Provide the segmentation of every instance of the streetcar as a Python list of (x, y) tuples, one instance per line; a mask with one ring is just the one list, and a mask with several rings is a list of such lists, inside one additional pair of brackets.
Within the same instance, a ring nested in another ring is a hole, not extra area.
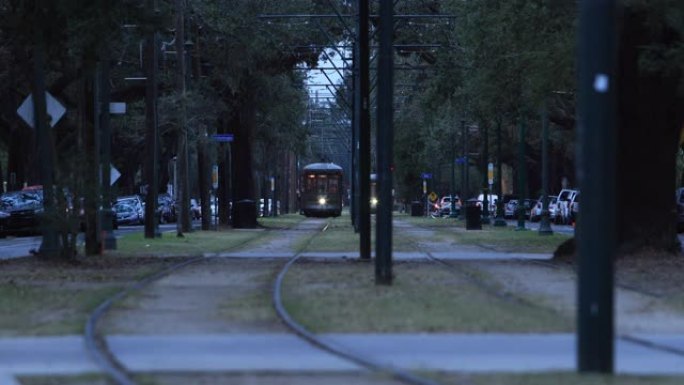
[(305, 166), (302, 171), (301, 178), (300, 213), (306, 216), (336, 217), (340, 215), (342, 210), (342, 204), (343, 178), (342, 167), (333, 163), (314, 163)]

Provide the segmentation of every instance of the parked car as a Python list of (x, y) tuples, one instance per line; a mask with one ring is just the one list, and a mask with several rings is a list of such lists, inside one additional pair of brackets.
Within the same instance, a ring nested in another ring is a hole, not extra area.
[(0, 198), (0, 236), (12, 235), (24, 233), (28, 233), (35, 234), (40, 232), (40, 216), (43, 212), (43, 201), (42, 190), (29, 190), (25, 191), (16, 191), (3, 194)]
[(117, 202), (113, 207), (113, 211), (115, 212), (117, 225), (135, 225), (144, 223), (144, 216), (140, 212), (134, 205), (127, 202), (121, 201), (123, 202)]
[[(530, 220), (533, 222), (538, 222), (541, 218), (543, 208), (543, 204), (542, 200), (543, 196), (541, 196), (534, 205), (531, 211), (530, 216)], [(548, 196), (548, 201), (549, 219), (554, 220), (556, 212), (556, 208), (557, 196)]]
[(201, 217), (201, 206), (195, 198), (191, 198), (190, 201), (190, 205), (191, 205), (190, 209), (191, 215), (191, 219), (200, 219)]
[(577, 193), (577, 190), (571, 189), (563, 189), (559, 194), (557, 199), (556, 208), (556, 213), (555, 222), (558, 224), (568, 224), (570, 220), (570, 204), (574, 198)]
[(507, 203), (505, 203), (504, 208), (504, 218), (509, 219), (510, 219), (514, 218), (517, 212), (517, 208), (518, 200), (516, 199), (509, 199)]
[(137, 214), (139, 218), (139, 222), (140, 224), (144, 223), (145, 216), (144, 203), (141, 197), (137, 195), (131, 195), (125, 196), (118, 197), (116, 202), (114, 206), (116, 206), (120, 203), (126, 205), (132, 206)]
[[(439, 210), (439, 216), (447, 216), (451, 214), (451, 208), (452, 196), (443, 196), (437, 205), (437, 209)], [(462, 206), (461, 199), (457, 196), (453, 196), (454, 200), (454, 208), (457, 215), (459, 214)]]
[(579, 190), (574, 196), (572, 200), (569, 204), (569, 224), (573, 225), (574, 226), (577, 220), (578, 215), (579, 211), (580, 201), (580, 195)]
[(173, 199), (170, 195), (166, 194), (159, 194), (158, 197), (158, 201), (157, 210), (159, 213), (160, 223), (164, 223), (175, 222), (177, 218), (175, 203)]

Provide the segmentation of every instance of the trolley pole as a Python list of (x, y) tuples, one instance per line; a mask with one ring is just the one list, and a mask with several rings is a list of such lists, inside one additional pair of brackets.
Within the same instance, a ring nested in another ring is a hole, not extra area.
[(360, 251), (360, 259), (371, 260), (371, 235), (370, 212), (370, 124), (369, 76), (369, 0), (359, 0), (357, 40), (359, 44), (359, 99), (360, 103), (359, 130), (359, 182), (360, 192), (359, 213)]
[(610, 373), (614, 372), (614, 270), (613, 261), (616, 251), (616, 209), (615, 205), (616, 187), (616, 153), (615, 140), (617, 103), (615, 90), (617, 73), (616, 28), (617, 5), (615, 0), (581, 0), (579, 6), (579, 26), (578, 71), (579, 75), (578, 132), (578, 167), (579, 183), (582, 194), (582, 214), (578, 219), (578, 276), (577, 359), (578, 371)]
[(393, 199), (392, 194), (393, 180), (392, 176), (393, 166), (393, 76), (393, 0), (380, 0), (380, 13), (378, 71), (378, 106), (377, 121), (378, 175), (378, 209), (377, 207), (375, 278), (376, 284), (391, 285), (392, 281), (392, 217)]

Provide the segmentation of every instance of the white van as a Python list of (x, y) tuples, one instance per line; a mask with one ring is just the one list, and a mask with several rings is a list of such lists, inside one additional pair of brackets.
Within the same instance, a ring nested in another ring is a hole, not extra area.
[[(489, 215), (493, 216), (496, 212), (496, 202), (499, 200), (498, 195), (494, 194), (487, 194), (487, 199), (489, 202), (488, 211), (489, 209)], [(484, 198), (484, 194), (479, 194), (477, 198), (478, 202), (478, 206), (482, 207), (481, 202), (483, 202)]]

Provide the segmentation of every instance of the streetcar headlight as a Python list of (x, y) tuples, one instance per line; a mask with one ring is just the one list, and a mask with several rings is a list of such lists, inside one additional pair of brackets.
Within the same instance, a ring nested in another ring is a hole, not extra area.
[(370, 202), (372, 206), (377, 206), (378, 201), (377, 198), (371, 198), (371, 201)]
[(321, 205), (325, 205), (326, 203), (326, 199), (322, 197), (320, 199), (319, 197), (318, 203)]

